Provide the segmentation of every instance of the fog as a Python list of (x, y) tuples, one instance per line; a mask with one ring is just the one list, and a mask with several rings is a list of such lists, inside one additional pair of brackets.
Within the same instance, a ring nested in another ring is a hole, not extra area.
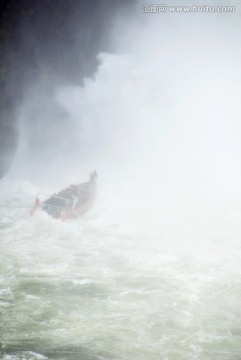
[[(18, 147), (12, 167), (1, 183), (0, 233), (1, 275), (0, 308), (3, 326), (0, 332), (0, 352), (4, 360), (38, 359), (97, 360), (104, 359), (157, 360), (235, 360), (240, 358), (240, 339), (241, 207), (240, 184), (241, 180), (240, 65), (240, 10), (237, 4), (235, 13), (170, 13), (143, 13), (143, 2), (112, 15), (112, 11), (107, 12), (112, 24), (104, 37), (109, 49), (102, 47), (94, 60), (80, 45), (79, 50), (87, 68), (90, 62), (98, 64), (93, 72), (76, 71), (76, 61), (68, 63), (70, 44), (65, 49), (69, 75), (65, 77), (39, 60), (39, 76), (25, 83), (23, 98), (16, 111), (20, 135)], [(77, 219), (61, 221), (40, 210), (32, 217), (29, 213), (37, 193), (42, 201), (42, 196), (55, 193), (71, 184), (78, 184), (87, 181), (90, 171), (98, 172), (96, 201), (90, 210)], [(59, 55), (57, 45), (48, 49), (51, 61)], [(91, 35), (88, 31), (83, 31), (83, 21), (81, 37)], [(102, 34), (96, 34), (98, 42)], [(59, 67), (64, 66), (59, 58)]]
[(50, 90), (48, 71), (43, 72), (34, 86), (28, 89), (24, 100), (19, 109), (20, 141), (14, 163), (8, 177), (16, 179), (20, 178), (32, 182), (38, 187), (52, 185), (57, 187), (67, 185), (69, 181), (79, 182), (86, 178), (90, 170), (97, 169), (101, 189), (114, 191), (117, 197), (124, 193), (133, 196), (132, 201), (135, 205), (133, 211), (140, 215), (140, 222), (145, 218), (156, 219), (156, 223), (165, 217), (168, 224), (180, 224), (186, 228), (194, 225), (194, 232), (201, 230), (205, 233), (211, 225), (212, 236), (218, 236), (231, 226), (236, 231), (238, 227), (237, 219), (240, 214), (241, 149), (240, 136), (241, 131), (240, 114), (240, 48), (238, 44), (240, 33), (238, 8), (235, 13), (143, 13), (142, 4), (138, 3), (134, 11), (114, 18), (109, 40), (113, 51), (98, 54), (98, 66), (93, 76), (85, 78), (81, 86), (62, 85)]

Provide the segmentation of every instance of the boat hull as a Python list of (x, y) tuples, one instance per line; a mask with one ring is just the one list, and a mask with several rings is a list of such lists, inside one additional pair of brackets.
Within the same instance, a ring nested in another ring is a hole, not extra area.
[(37, 210), (41, 209), (47, 213), (54, 218), (59, 219), (63, 221), (70, 219), (75, 219), (79, 217), (90, 209), (93, 205), (96, 198), (97, 189), (95, 181), (91, 180), (90, 181), (82, 184), (76, 185), (71, 185), (65, 189), (56, 194), (49, 196), (45, 201), (41, 202), (38, 196), (36, 199), (35, 205), (31, 211), (31, 215), (34, 215)]

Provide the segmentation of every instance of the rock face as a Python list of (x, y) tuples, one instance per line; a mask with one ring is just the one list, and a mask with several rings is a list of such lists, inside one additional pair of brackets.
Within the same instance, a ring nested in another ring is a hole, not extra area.
[(51, 78), (51, 87), (60, 84), (75, 84), (81, 82), (81, 78), (92, 74), (96, 67), (96, 56), (99, 52), (109, 50), (108, 34), (113, 17), (126, 6), (130, 6), (133, 1), (127, 0), (123, 1), (115, 0), (43, 0), (39, 1), (25, 0), (2, 0), (0, 7), (0, 85), (2, 93), (0, 99), (0, 178), (6, 173), (10, 165), (16, 149), (18, 140), (18, 128), (16, 123), (18, 106), (21, 102), (23, 95), (45, 69)]

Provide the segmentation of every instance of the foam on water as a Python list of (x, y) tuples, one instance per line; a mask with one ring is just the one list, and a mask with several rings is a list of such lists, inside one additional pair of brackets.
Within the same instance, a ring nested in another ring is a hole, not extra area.
[[(1, 351), (3, 360), (37, 359), (80, 360), (238, 360), (241, 356), (240, 346), (241, 334), (240, 318), (241, 232), (241, 205), (240, 85), (239, 14), (202, 13), (198, 14), (144, 14), (140, 3), (136, 19), (122, 18), (111, 33), (116, 44), (115, 54), (99, 54), (99, 66), (93, 77), (84, 80), (82, 86), (63, 86), (46, 95), (47, 74), (43, 74), (20, 106), (19, 115), (21, 126), (20, 143), (12, 169), (0, 188), (0, 308), (1, 316), (0, 331)], [(97, 202), (90, 211), (78, 220), (63, 222), (54, 219), (41, 212), (30, 218), (29, 213), (36, 192), (53, 193), (70, 184), (84, 181), (86, 174), (95, 169), (98, 173), (99, 194)]]
[(1, 320), (1, 349), (3, 359), (128, 359), (153, 359), (179, 360), (194, 359), (203, 360), (238, 359), (240, 355), (240, 301), (241, 249), (239, 237), (221, 238), (202, 237), (198, 239), (172, 236), (178, 232), (178, 223), (173, 222), (174, 232), (159, 233), (159, 223), (155, 221), (143, 227), (137, 225), (139, 221), (133, 221), (133, 213), (129, 205), (131, 196), (117, 198), (117, 194), (102, 191), (93, 209), (79, 220), (63, 223), (41, 212), (34, 217), (29, 218), (29, 191), (35, 188), (25, 184), (20, 191), (2, 201), (0, 232), (1, 242), (1, 287), (0, 298)]

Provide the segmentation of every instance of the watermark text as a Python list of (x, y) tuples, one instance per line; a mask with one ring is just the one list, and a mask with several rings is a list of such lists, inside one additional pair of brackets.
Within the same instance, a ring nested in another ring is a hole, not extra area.
[(166, 12), (175, 13), (196, 13), (196, 12), (200, 13), (205, 12), (203, 13), (211, 12), (216, 13), (214, 12), (221, 13), (231, 13), (235, 12), (235, 6), (220, 6), (204, 5), (198, 6), (200, 5), (182, 6), (171, 6), (163, 4), (147, 4), (143, 5), (143, 12), (146, 13), (168, 13)]

